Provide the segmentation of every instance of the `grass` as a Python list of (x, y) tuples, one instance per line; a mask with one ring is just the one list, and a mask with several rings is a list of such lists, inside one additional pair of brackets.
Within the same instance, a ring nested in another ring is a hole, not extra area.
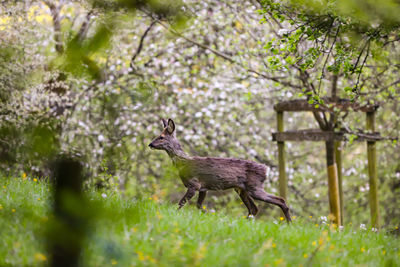
[[(151, 200), (136, 201), (123, 198), (119, 195), (105, 192), (108, 196), (103, 196), (98, 192), (88, 192), (88, 197), (91, 201), (90, 208), (96, 214), (90, 225), (82, 255), (82, 266), (356, 266), (400, 266), (400, 244), (399, 239), (383, 232), (377, 233), (370, 230), (361, 230), (346, 226), (340, 232), (324, 223), (317, 225), (308, 218), (296, 218), (291, 226), (273, 218), (266, 220), (251, 220), (236, 218), (229, 214), (203, 213), (190, 205), (179, 211), (171, 204), (158, 204)], [(0, 183), (0, 266), (45, 266), (49, 259), (45, 249), (44, 236), (51, 220), (50, 187), (47, 183), (28, 179), (14, 178), (9, 179), (1, 178)]]

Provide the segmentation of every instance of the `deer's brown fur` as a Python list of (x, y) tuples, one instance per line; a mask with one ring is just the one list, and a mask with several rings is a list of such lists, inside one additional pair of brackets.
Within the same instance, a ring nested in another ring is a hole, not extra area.
[(192, 157), (187, 155), (182, 149), (178, 141), (174, 136), (175, 126), (174, 122), (170, 119), (167, 121), (162, 119), (164, 128), (160, 136), (154, 139), (149, 145), (151, 148), (166, 151), (179, 171), (180, 178), (187, 189), (187, 192), (179, 202), (179, 208), (182, 208), (194, 195), (198, 190), (199, 196), (196, 207), (200, 208), (208, 190), (220, 190), (233, 189), (237, 192), (247, 208), (250, 215), (254, 216), (258, 213), (258, 209), (253, 200), (254, 199), (262, 201), (279, 206), (282, 210), (289, 223), (291, 219), (288, 206), (283, 198), (266, 193), (263, 188), (263, 183), (266, 178), (266, 166), (257, 162), (246, 160), (226, 158), (204, 157)]

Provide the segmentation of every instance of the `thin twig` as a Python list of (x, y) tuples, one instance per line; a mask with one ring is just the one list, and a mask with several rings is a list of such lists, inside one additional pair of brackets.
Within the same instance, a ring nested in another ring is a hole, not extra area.
[(324, 79), (326, 65), (330, 56), (331, 52), (332, 54), (333, 46), (335, 45), (338, 35), (340, 31), (340, 24), (339, 24), (333, 41), (331, 45), (330, 49), (327, 54), (327, 56), (326, 58), (323, 66), (321, 75), (318, 88), (318, 95), (320, 95), (320, 90), (322, 82), (323, 77)]
[(360, 68), (360, 70), (358, 74), (357, 81), (355, 87), (356, 95), (358, 98), (359, 94), (359, 89), (358, 87), (362, 71), (367, 59), (369, 55), (370, 45), (370, 39), (368, 42), (368, 45), (365, 57), (364, 58), (363, 62)]

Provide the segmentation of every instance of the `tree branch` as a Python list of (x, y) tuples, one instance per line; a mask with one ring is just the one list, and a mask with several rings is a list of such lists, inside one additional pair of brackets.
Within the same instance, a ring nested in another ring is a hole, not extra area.
[(139, 54), (141, 51), (143, 47), (144, 40), (147, 35), (151, 29), (155, 24), (158, 20), (153, 20), (149, 26), (147, 28), (141, 37), (139, 44), (139, 45), (136, 51), (133, 55), (131, 59), (130, 66), (133, 70), (134, 66), (134, 62), (136, 58)]
[(53, 22), (54, 33), (55, 47), (56, 51), (60, 54), (64, 52), (64, 48), (63, 45), (62, 40), (61, 23), (60, 25), (61, 18), (60, 13), (61, 5), (57, 6), (49, 1), (44, 1), (45, 4), (49, 7), (51, 14)]
[(237, 61), (231, 57), (227, 55), (208, 46), (191, 39), (183, 35), (170, 27), (169, 27), (160, 21), (156, 22), (173, 34), (180, 37), (187, 41), (213, 53), (214, 54), (226, 60), (239, 66), (247, 71), (258, 75), (259, 76), (272, 81), (277, 82), (285, 86), (291, 87), (294, 88), (301, 89), (301, 87), (292, 83), (280, 80), (284, 77), (282, 77), (270, 76), (248, 67)]
[(93, 14), (93, 10), (92, 10), (88, 12), (85, 19), (80, 28), (77, 36), (79, 41), (82, 42), (83, 40), (86, 36), (87, 32), (89, 28), (89, 24), (91, 15)]

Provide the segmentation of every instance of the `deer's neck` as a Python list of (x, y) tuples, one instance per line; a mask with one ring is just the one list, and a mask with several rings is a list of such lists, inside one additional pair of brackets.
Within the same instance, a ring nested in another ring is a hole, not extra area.
[(166, 151), (173, 162), (174, 165), (178, 165), (186, 160), (190, 158), (182, 149), (180, 146), (176, 147), (166, 150)]

